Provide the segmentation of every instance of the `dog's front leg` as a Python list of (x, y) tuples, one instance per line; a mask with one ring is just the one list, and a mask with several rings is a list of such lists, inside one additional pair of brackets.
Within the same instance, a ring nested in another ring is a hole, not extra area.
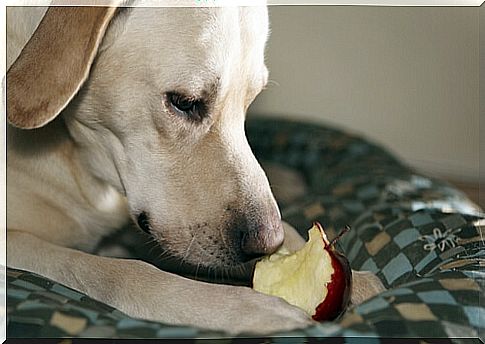
[(192, 280), (162, 271), (142, 261), (102, 257), (55, 245), (40, 239), (30, 234), (18, 231), (9, 231), (7, 237), (8, 266), (34, 272), (80, 291), (100, 301), (115, 307), (131, 316), (178, 325), (190, 325), (215, 330), (225, 331), (232, 335), (241, 333), (256, 334), (264, 334), (276, 331), (284, 331), (306, 327), (313, 321), (301, 311), (278, 298), (267, 296), (256, 292), (250, 288), (211, 284)]

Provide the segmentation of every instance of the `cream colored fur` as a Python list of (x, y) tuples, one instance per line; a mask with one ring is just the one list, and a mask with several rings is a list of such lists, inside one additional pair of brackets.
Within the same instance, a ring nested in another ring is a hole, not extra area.
[[(150, 214), (151, 234), (170, 255), (193, 266), (204, 266), (218, 270), (241, 269), (233, 244), (227, 242), (233, 218), (242, 216), (247, 221), (265, 223), (279, 214), (266, 177), (251, 151), (244, 133), (245, 110), (267, 82), (267, 70), (264, 64), (264, 51), (268, 30), (267, 10), (263, 5), (251, 8), (227, 7), (223, 8), (161, 9), (133, 8), (119, 13), (111, 23), (100, 47), (88, 78), (79, 92), (56, 119), (39, 129), (27, 130), (8, 126), (7, 196), (8, 266), (35, 272), (79, 290), (132, 316), (179, 325), (192, 325), (234, 334), (262, 334), (305, 327), (313, 323), (310, 318), (281, 299), (260, 294), (249, 288), (199, 282), (166, 272), (140, 261), (95, 256), (90, 253), (102, 237), (123, 226), (143, 210)], [(13, 8), (8, 13), (8, 43), (8, 63), (10, 67), (36, 27), (44, 11)], [(178, 91), (202, 97), (209, 91), (211, 102), (210, 117), (200, 123), (193, 123), (174, 113), (164, 97), (167, 91)]]

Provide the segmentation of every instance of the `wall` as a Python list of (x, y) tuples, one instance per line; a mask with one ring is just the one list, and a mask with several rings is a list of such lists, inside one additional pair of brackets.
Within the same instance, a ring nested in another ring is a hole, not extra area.
[(485, 141), (485, 3), (480, 8), (480, 112), (480, 132), (484, 134), (480, 135), (480, 181), (479, 194), (480, 204), (484, 209), (485, 207)]
[(479, 8), (421, 7), (290, 6), (270, 6), (271, 34), (267, 49), (267, 64), (270, 70), (270, 84), (250, 108), (250, 113), (263, 113), (331, 124), (364, 135), (374, 141), (384, 145), (412, 166), (425, 173), (456, 180), (476, 182), (479, 178)]

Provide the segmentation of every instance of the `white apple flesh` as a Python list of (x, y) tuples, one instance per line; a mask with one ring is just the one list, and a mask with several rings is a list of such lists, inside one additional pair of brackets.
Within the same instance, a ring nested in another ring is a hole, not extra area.
[(334, 244), (335, 240), (330, 243), (320, 223), (314, 223), (313, 227), (308, 232), (309, 240), (301, 249), (293, 253), (289, 252), (284, 246), (273, 254), (264, 258), (256, 264), (253, 279), (253, 288), (258, 291), (267, 294), (280, 297), (307, 312), (314, 320), (321, 321), (333, 320), (345, 311), (350, 301), (352, 274), (349, 262), (344, 255), (335, 250)]

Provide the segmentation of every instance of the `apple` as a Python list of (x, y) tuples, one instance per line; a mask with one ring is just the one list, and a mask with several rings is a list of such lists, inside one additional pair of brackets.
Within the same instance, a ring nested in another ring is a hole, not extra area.
[(335, 243), (350, 227), (340, 233), (338, 237), (330, 243), (321, 225), (316, 221), (308, 232), (309, 239), (301, 249), (293, 253), (283, 246), (271, 255), (265, 257), (256, 263), (253, 278), (253, 288), (257, 291), (267, 294), (280, 297), (307, 312), (314, 320), (321, 321), (334, 320), (345, 311), (350, 301), (352, 271), (346, 257), (335, 249)]

